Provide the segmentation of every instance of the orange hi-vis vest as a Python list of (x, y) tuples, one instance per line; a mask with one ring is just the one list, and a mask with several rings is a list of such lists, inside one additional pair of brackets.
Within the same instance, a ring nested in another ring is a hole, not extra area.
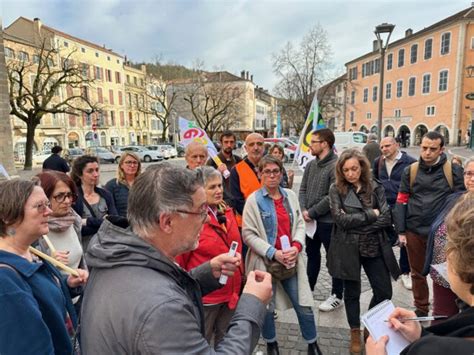
[[(255, 191), (261, 188), (262, 185), (258, 178), (255, 174), (254, 170), (243, 160), (235, 165), (235, 168), (239, 177), (240, 186), (240, 190), (245, 200)], [(242, 226), (242, 217), (238, 213), (236, 216), (239, 228)]]

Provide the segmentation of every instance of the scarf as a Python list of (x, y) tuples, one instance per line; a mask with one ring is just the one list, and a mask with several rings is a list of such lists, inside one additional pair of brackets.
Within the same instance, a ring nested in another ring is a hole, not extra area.
[(70, 226), (74, 224), (74, 228), (80, 230), (81, 223), (81, 219), (79, 215), (71, 208), (68, 214), (60, 217), (56, 217), (50, 216), (48, 220), (48, 224), (50, 231), (57, 232), (65, 232)]

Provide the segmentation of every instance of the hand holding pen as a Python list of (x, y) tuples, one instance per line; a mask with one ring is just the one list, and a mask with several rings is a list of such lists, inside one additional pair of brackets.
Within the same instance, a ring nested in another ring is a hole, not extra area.
[(417, 318), (416, 313), (402, 308), (397, 307), (388, 318), (388, 326), (393, 328), (401, 333), (408, 341), (413, 342), (419, 339), (421, 335), (422, 328), (419, 321), (402, 321), (411, 318)]

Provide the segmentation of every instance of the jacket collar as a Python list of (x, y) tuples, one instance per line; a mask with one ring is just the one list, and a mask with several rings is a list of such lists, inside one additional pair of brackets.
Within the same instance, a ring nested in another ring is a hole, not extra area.
[(348, 207), (354, 208), (363, 209), (363, 206), (361, 202), (357, 196), (355, 192), (352, 188), (349, 188), (348, 193), (345, 197), (344, 200), (344, 205)]
[[(288, 196), (285, 190), (280, 186), (279, 185), (279, 190), (282, 196), (283, 196), (285, 200), (286, 198), (287, 200)], [(264, 197), (268, 197), (269, 195), (269, 193), (265, 186), (263, 186), (262, 189), (262, 194)]]
[(39, 262), (37, 263), (31, 262), (24, 258), (20, 256), (6, 251), (0, 250), (0, 264), (5, 264), (10, 266), (14, 268), (15, 270), (26, 278), (28, 278), (34, 274), (43, 264)]

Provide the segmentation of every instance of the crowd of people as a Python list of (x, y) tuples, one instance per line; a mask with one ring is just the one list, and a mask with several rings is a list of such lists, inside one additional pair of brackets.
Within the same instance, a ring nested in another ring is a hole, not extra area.
[[(396, 138), (386, 136), (379, 143), (373, 135), (363, 151), (348, 149), (336, 156), (334, 132), (325, 128), (312, 132), (309, 147), (314, 159), (306, 165), (298, 193), (293, 192), (294, 170), (283, 167), (284, 149), (275, 144), (265, 151), (264, 137), (254, 132), (245, 137), (245, 158), (235, 155), (236, 134), (224, 131), (220, 138), (222, 148), (217, 159), (210, 159), (206, 147), (197, 141), (186, 146), (186, 168), (164, 163), (152, 165), (143, 171), (139, 157), (128, 151), (121, 156), (115, 177), (100, 188), (100, 166), (96, 157), (85, 155), (74, 159), (70, 173), (56, 148), (42, 171), (30, 181), (16, 179), (0, 182), (0, 304), (3, 311), (0, 323), (0, 354), (153, 354), (222, 353), (251, 354), (261, 335), (270, 354), (280, 354), (275, 320), (279, 312), (293, 308), (309, 354), (322, 354), (318, 338), (313, 295), (321, 268), (321, 245), (326, 250), (327, 268), (332, 279), (331, 292), (318, 308), (325, 313), (344, 306), (350, 333), (349, 352), (357, 354), (365, 350), (368, 355), (386, 354), (387, 336), (374, 340), (361, 326), (361, 267), (366, 273), (373, 295), (368, 309), (392, 297), (392, 281), (401, 276), (403, 285), (413, 293), (414, 311), (397, 308), (386, 322), (410, 342), (403, 354), (444, 354), (451, 350), (463, 355), (474, 351), (474, 159), (446, 159), (443, 135), (430, 131), (421, 138), (420, 157), (417, 161), (401, 151)], [(403, 318), (427, 316), (430, 312), (448, 319), (436, 320), (425, 330), (415, 321), (403, 322)], [(429, 305), (428, 273), (433, 280), (433, 307)], [(447, 265), (447, 276), (439, 270), (438, 265)], [(400, 260), (395, 259), (394, 248), (400, 247)], [(236, 243), (235, 254), (228, 251)]]

